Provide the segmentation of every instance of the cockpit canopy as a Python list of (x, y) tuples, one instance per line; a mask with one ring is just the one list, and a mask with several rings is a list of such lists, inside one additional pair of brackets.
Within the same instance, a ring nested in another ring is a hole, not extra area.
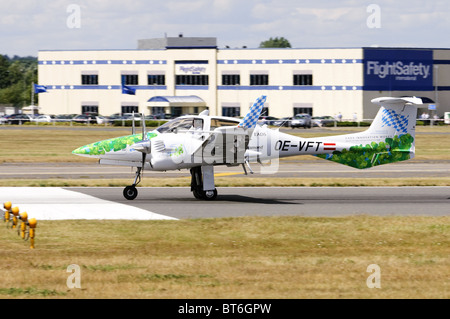
[[(168, 133), (175, 132), (180, 130), (185, 131), (192, 129), (197, 130), (213, 130), (216, 128), (226, 126), (234, 126), (238, 125), (240, 121), (239, 119), (214, 117), (210, 118), (206, 118), (191, 116), (187, 117), (180, 117), (170, 121), (157, 128), (158, 133)], [(204, 123), (209, 121), (210, 119), (209, 123)]]

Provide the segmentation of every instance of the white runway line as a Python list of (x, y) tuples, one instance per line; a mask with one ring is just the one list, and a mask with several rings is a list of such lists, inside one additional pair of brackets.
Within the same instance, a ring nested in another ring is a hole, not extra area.
[(127, 205), (101, 199), (80, 193), (56, 187), (0, 187), (0, 196), (1, 206), (5, 202), (10, 201), (14, 207), (18, 206), (21, 212), (27, 211), (29, 218), (35, 218), (38, 220), (76, 220), (81, 219), (94, 220), (177, 220), (174, 218), (158, 214), (142, 209)]

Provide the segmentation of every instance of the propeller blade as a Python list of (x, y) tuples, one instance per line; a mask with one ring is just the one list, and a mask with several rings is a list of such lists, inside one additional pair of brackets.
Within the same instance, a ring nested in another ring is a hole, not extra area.
[(143, 152), (145, 153), (142, 153), (142, 167), (141, 172), (143, 173), (144, 170), (146, 157), (147, 153)]
[(141, 113), (142, 127), (142, 140), (147, 140), (146, 132), (145, 119), (144, 113)]
[(135, 133), (135, 121), (134, 110), (132, 113), (132, 135), (136, 134)]

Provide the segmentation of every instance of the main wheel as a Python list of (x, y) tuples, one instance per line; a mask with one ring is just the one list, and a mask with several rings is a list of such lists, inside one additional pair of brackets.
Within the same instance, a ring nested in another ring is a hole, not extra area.
[(133, 200), (137, 197), (138, 193), (138, 192), (135, 186), (127, 186), (123, 191), (123, 193), (124, 197), (128, 200)]
[(193, 190), (193, 194), (195, 198), (200, 200), (204, 199), (204, 195), (202, 191)]
[(216, 199), (217, 195), (217, 191), (215, 188), (214, 190), (208, 191), (203, 191), (203, 198), (206, 200), (212, 200)]
[(197, 190), (193, 190), (193, 194), (196, 199), (203, 200), (212, 200), (216, 199), (217, 195), (218, 194), (216, 189), (209, 191)]

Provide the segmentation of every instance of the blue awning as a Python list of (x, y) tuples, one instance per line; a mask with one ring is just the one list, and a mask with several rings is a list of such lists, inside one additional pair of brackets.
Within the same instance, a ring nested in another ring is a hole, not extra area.
[(169, 106), (206, 106), (206, 102), (204, 100), (197, 96), (191, 95), (193, 96), (155, 96), (149, 99), (148, 102), (153, 104), (154, 103), (159, 105), (163, 104)]

